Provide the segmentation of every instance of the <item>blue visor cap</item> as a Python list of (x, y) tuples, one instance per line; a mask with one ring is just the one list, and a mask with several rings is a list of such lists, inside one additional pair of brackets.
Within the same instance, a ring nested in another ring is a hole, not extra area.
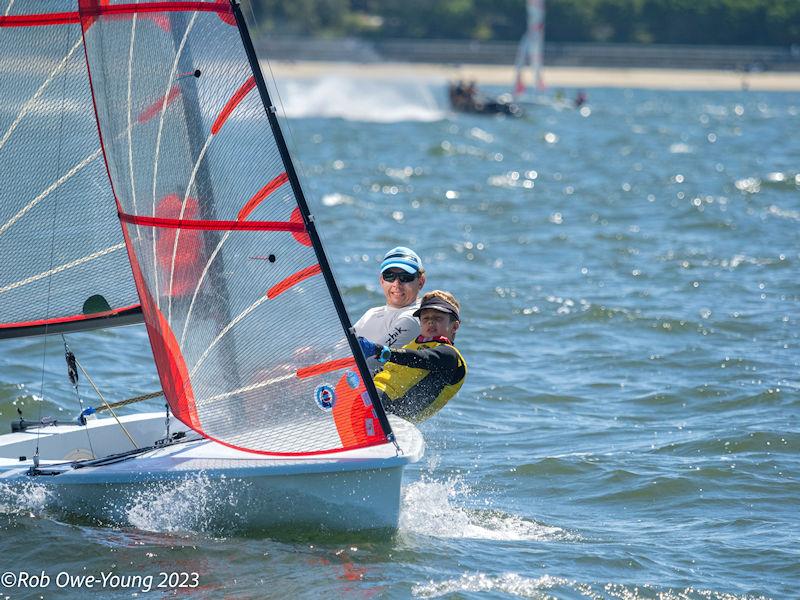
[(406, 247), (397, 247), (387, 252), (381, 265), (381, 273), (391, 268), (398, 268), (410, 274), (418, 273), (422, 268), (421, 258), (412, 250)]

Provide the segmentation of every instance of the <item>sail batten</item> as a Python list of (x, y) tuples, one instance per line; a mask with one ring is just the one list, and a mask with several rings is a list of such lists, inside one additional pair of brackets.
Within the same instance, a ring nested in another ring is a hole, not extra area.
[[(278, 125), (264, 100), (266, 92), (237, 8), (227, 3), (170, 1), (127, 4), (95, 0), (80, 0), (79, 5), (92, 96), (107, 170), (159, 376), (173, 414), (201, 434), (226, 445), (261, 454), (307, 455), (386, 443), (391, 431), (381, 407), (373, 403), (374, 391), (330, 271)], [(142, 202), (137, 190), (149, 189), (152, 197)]]

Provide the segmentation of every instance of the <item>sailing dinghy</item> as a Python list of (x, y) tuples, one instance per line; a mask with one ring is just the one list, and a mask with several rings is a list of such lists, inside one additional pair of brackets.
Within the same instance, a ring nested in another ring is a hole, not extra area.
[[(218, 518), (257, 528), (288, 524), (350, 529), (397, 527), (403, 469), (423, 456), (424, 442), (414, 425), (387, 415), (379, 401), (305, 199), (238, 4), (223, 1), (5, 0), (0, 19), (0, 92), (4, 101), (0, 111), (0, 338), (57, 334), (143, 322), (169, 411), (157, 412), (102, 419), (82, 414), (77, 423), (21, 420), (14, 432), (0, 436), (0, 485), (44, 485), (61, 508), (101, 518), (144, 486), (175, 484), (197, 475), (236, 492)], [(242, 131), (261, 137), (258, 145), (241, 145)]]
[(526, 66), (530, 67), (533, 87), (539, 93), (544, 92), (545, 86), (542, 74), (544, 51), (545, 23), (545, 0), (527, 0), (526, 4), (527, 12), (527, 28), (519, 43), (515, 63), (515, 73), (513, 89), (513, 98), (516, 103), (529, 108), (534, 104), (540, 104), (540, 98), (530, 98), (530, 91), (525, 82), (525, 76)]

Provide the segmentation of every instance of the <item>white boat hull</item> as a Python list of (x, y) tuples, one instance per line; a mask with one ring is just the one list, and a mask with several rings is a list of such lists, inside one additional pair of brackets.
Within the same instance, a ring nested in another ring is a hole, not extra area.
[[(42, 485), (50, 503), (58, 510), (96, 521), (137, 526), (136, 517), (143, 509), (195, 511), (196, 517), (170, 522), (188, 523), (187, 528), (264, 530), (283, 527), (340, 530), (396, 528), (399, 520), (401, 482), (405, 466), (420, 459), (425, 449), (422, 437), (413, 424), (391, 417), (400, 451), (392, 444), (306, 457), (274, 457), (242, 452), (206, 439), (176, 443), (109, 464), (76, 468), (64, 461), (91, 458), (85, 428), (74, 425), (59, 425), (0, 436), (0, 485)], [(113, 419), (91, 420), (88, 425), (95, 456), (126, 452), (134, 447)], [(164, 413), (149, 413), (124, 417), (122, 422), (139, 445), (151, 445), (164, 433)], [(38, 436), (40, 455), (39, 475), (29, 475)]]

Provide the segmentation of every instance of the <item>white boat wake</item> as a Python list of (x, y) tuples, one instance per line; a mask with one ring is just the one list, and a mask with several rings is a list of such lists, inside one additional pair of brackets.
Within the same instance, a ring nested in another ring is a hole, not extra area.
[(515, 515), (496, 510), (465, 508), (474, 492), (457, 477), (442, 481), (426, 478), (403, 487), (400, 527), (401, 532), (441, 538), (461, 538), (508, 541), (579, 541), (581, 536), (558, 527), (543, 524)]
[(286, 80), (279, 84), (280, 99), (287, 118), (309, 118), (313, 117), (340, 118), (353, 121), (391, 123), (409, 121), (430, 122), (445, 119), (447, 112), (441, 104), (441, 83), (410, 80), (369, 80), (333, 75), (315, 80)]

